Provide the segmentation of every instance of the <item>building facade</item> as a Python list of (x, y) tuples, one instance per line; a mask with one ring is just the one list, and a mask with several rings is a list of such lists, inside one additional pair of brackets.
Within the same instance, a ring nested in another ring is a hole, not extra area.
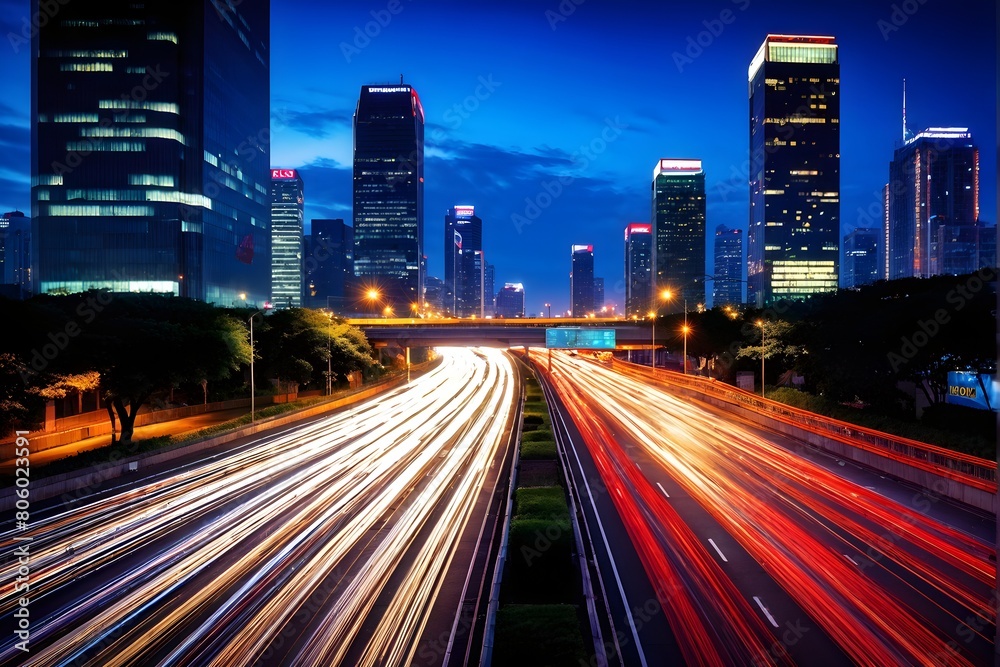
[(668, 289), (676, 296), (667, 305), (668, 312), (681, 310), (684, 300), (693, 305), (705, 302), (706, 209), (705, 176), (701, 160), (685, 159), (660, 159), (654, 169), (652, 184), (652, 223), (654, 240), (653, 253), (655, 271), (653, 288), (657, 291)]
[(594, 311), (594, 252), (593, 245), (573, 245), (571, 249), (571, 317), (583, 317)]
[(644, 317), (652, 303), (653, 255), (653, 244), (652, 225), (645, 223), (629, 223), (625, 229), (624, 279), (625, 285), (625, 315)]
[(838, 289), (840, 226), (840, 71), (838, 49), (833, 37), (768, 35), (749, 67), (750, 162), (750, 209), (747, 256), (748, 302), (758, 308), (780, 299), (798, 299)]
[(523, 318), (525, 313), (525, 296), (523, 284), (519, 283), (505, 283), (504, 287), (499, 290), (496, 296), (496, 316), (502, 318)]
[(230, 4), (221, 12), (214, 3), (181, 3), (153, 0), (140, 3), (112, 0), (104, 3), (61, 4), (58, 13), (38, 29), (32, 41), (32, 154), (33, 281), (36, 293), (73, 293), (92, 288), (169, 293), (227, 305), (238, 303), (243, 293), (251, 304), (262, 305), (270, 296), (270, 171), (269, 2)]
[(496, 306), (495, 269), (494, 265), (487, 262), (484, 267), (483, 289), (484, 299), (484, 311), (487, 316), (495, 314)]
[(310, 308), (327, 308), (339, 315), (353, 313), (357, 295), (354, 288), (353, 259), (354, 243), (353, 228), (345, 223), (343, 219), (312, 219), (310, 235), (304, 237), (302, 270), (304, 278), (304, 292), (303, 305)]
[(474, 206), (455, 206), (446, 213), (444, 241), (445, 281), (452, 300), (448, 310), (459, 317), (482, 316), (484, 312), (484, 276), (485, 268), (482, 264), (483, 256), (483, 233), (482, 220), (476, 216)]
[(271, 169), (271, 300), (274, 308), (301, 307), (303, 294), (303, 244), (304, 222), (304, 186), (300, 175), (293, 169)]
[(9, 298), (20, 299), (28, 298), (31, 294), (31, 220), (20, 211), (13, 211), (0, 214), (0, 284), (0, 294)]
[(603, 311), (605, 308), (605, 282), (603, 277), (594, 277), (594, 311), (595, 313)]
[[(953, 272), (944, 266), (945, 248), (939, 246), (939, 234), (949, 237), (957, 237), (957, 233), (942, 231), (942, 227), (975, 227), (979, 217), (979, 153), (967, 128), (930, 128), (907, 139), (895, 151), (889, 170), (889, 182), (885, 188), (886, 210), (885, 262), (889, 278), (924, 277)], [(971, 256), (962, 261), (975, 262)]]
[(878, 280), (880, 275), (880, 259), (878, 251), (881, 230), (870, 228), (856, 228), (844, 237), (844, 268), (843, 272), (845, 287), (857, 287), (872, 284)]
[(936, 256), (935, 261), (940, 273), (948, 275), (960, 275), (973, 273), (983, 268), (995, 268), (997, 264), (996, 249), (996, 238), (997, 226), (981, 224), (970, 225), (940, 225), (937, 230)]
[(736, 305), (744, 303), (743, 294), (743, 267), (745, 266), (743, 256), (743, 232), (739, 229), (731, 229), (722, 224), (716, 227), (714, 242), (714, 254), (713, 306)]
[(379, 297), (366, 306), (380, 311), (387, 306), (397, 313), (410, 313), (414, 304), (419, 306), (423, 296), (424, 245), (423, 241), (424, 143), (424, 111), (416, 91), (411, 85), (362, 85), (354, 119), (353, 203), (355, 251), (354, 268), (362, 292), (373, 290)]

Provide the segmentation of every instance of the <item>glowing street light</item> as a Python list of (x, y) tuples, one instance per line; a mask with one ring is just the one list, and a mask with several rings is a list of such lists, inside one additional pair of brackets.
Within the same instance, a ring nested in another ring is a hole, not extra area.
[[(649, 314), (653, 321), (652, 330), (651, 361), (651, 368), (655, 370), (655, 322), (659, 305), (659, 301), (655, 302), (654, 303), (654, 308)], [(668, 301), (672, 298), (672, 294), (669, 289), (665, 289), (660, 292), (659, 297), (660, 301)]]
[(683, 344), (683, 359), (684, 363), (683, 368), (684, 368), (683, 373), (686, 374), (687, 368), (687, 342), (688, 334), (690, 330), (689, 326), (685, 323), (682, 328), (684, 346)]
[(687, 335), (690, 329), (689, 328), (687, 318), (687, 302), (684, 298), (684, 322), (682, 330), (684, 335), (683, 356), (683, 374), (686, 375), (687, 369)]

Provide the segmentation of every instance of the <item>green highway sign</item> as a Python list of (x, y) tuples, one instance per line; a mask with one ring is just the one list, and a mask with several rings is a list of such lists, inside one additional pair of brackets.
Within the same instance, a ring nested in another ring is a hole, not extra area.
[(559, 327), (555, 328), (546, 328), (546, 349), (580, 349), (613, 350), (616, 346), (615, 328), (567, 327)]

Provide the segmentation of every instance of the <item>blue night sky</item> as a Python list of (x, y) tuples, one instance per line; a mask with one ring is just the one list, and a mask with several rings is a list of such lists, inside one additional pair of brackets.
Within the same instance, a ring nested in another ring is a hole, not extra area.
[[(597, 275), (605, 278), (608, 303), (623, 304), (623, 227), (630, 221), (649, 221), (651, 171), (660, 157), (702, 158), (707, 175), (709, 273), (712, 235), (719, 224), (746, 229), (748, 133), (747, 68), (767, 32), (833, 35), (840, 47), (842, 108), (842, 232), (880, 222), (880, 192), (888, 176), (888, 163), (901, 134), (901, 81), (906, 77), (908, 124), (914, 132), (930, 126), (969, 126), (981, 151), (981, 218), (993, 222), (997, 217), (996, 0), (827, 1), (701, 0), (630, 2), (563, 0), (464, 3), (439, 0), (335, 2), (272, 0), (271, 110), (272, 166), (300, 169), (305, 182), (306, 218), (351, 217), (352, 116), (361, 85), (398, 81), (400, 74), (419, 91), (426, 114), (425, 245), (430, 275), (442, 276), (443, 216), (452, 204), (473, 204), (483, 219), (485, 257), (496, 266), (496, 283), (524, 282), (527, 312), (537, 314), (548, 300), (554, 313), (569, 308), (570, 244), (593, 243)], [(12, 46), (9, 33), (20, 34), (30, 7), (26, 0), (0, 0), (0, 67), (4, 81), (0, 112), (0, 210), (29, 210), (29, 132), (30, 62), (28, 48)], [(558, 192), (553, 184), (561, 176), (573, 179)]]

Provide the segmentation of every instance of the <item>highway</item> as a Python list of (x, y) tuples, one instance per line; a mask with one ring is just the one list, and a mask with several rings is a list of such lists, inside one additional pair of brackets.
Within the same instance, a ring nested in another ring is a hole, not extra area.
[[(984, 665), (993, 663), (995, 560), (993, 519), (815, 451), (803, 451), (801, 444), (734, 419), (702, 404), (680, 399), (645, 381), (618, 374), (594, 362), (554, 352), (549, 383), (558, 396), (556, 419), (597, 555), (602, 590), (616, 628), (612, 638), (604, 638), (614, 665), (697, 665)], [(544, 352), (532, 352), (538, 369), (548, 367)]]
[[(482, 501), (502, 467), (518, 386), (510, 359), (501, 351), (448, 349), (437, 367), (403, 387), (320, 420), (274, 433), (225, 455), (170, 471), (69, 509), (59, 505), (33, 516), (28, 530), (15, 535), (9, 523), (0, 536), (0, 553), (11, 554), (20, 543), (30, 545), (30, 654), (16, 650), (11, 632), (0, 638), (0, 664), (63, 665), (411, 665), (428, 656), (442, 662), (425, 644), (454, 628), (461, 596), (474, 552), (466, 544), (483, 529)], [(13, 590), (18, 562), (4, 560), (0, 614), (10, 619), (21, 595)]]

